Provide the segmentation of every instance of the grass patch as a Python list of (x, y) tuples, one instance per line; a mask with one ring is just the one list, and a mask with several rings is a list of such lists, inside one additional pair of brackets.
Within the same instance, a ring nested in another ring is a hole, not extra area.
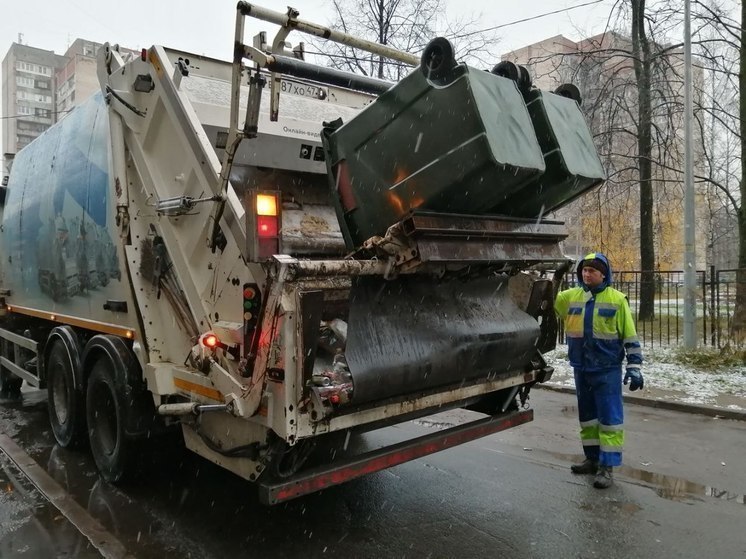
[(743, 367), (746, 363), (746, 350), (720, 349), (701, 348), (693, 349), (688, 349), (678, 348), (673, 351), (673, 356), (677, 364), (686, 365), (700, 369), (710, 371), (714, 371), (725, 368), (734, 367)]

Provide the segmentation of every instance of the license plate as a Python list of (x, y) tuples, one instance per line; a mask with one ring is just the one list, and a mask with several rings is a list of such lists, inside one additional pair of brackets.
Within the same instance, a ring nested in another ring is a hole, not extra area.
[(322, 100), (326, 99), (328, 96), (328, 92), (327, 88), (283, 79), (281, 82), (281, 91), (282, 93)]

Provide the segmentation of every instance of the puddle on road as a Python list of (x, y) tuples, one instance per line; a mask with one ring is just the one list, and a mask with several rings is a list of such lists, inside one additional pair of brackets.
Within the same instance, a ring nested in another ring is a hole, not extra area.
[(100, 558), (101, 554), (91, 546), (90, 542), (52, 505), (44, 499), (33, 485), (1, 451), (0, 453), (0, 556), (4, 559), (20, 559), (34, 557), (74, 557), (78, 559), (87, 559)]
[[(170, 556), (169, 552), (181, 557), (205, 555), (193, 543), (190, 549), (173, 530), (168, 530), (162, 521), (145, 510), (125, 493), (100, 480), (90, 453), (64, 449), (55, 444), (47, 418), (46, 390), (29, 389), (24, 385), (21, 397), (4, 399), (0, 403), (0, 420), (4, 433), (13, 438), (50, 477), (85, 510), (137, 557), (149, 558)], [(0, 559), (20, 559), (27, 557), (66, 557), (85, 558), (102, 556), (59, 510), (36, 491), (30, 481), (11, 464), (4, 464), (0, 459)], [(18, 518), (23, 521), (22, 531), (14, 532), (12, 538), (5, 532), (4, 511), (25, 506)], [(169, 487), (173, 473), (159, 471), (151, 474), (154, 486), (160, 488)], [(161, 440), (153, 455), (173, 452), (173, 445)], [(30, 503), (21, 500), (20, 495), (32, 495), (34, 500)], [(36, 541), (43, 543), (46, 547), (37, 554)], [(14, 479), (13, 483), (6, 481), (11, 473)], [(30, 486), (23, 492), (19, 488)]]
[(746, 504), (746, 495), (740, 495), (713, 487), (700, 484), (681, 478), (629, 467), (624, 465), (619, 470), (622, 475), (648, 483), (656, 486), (656, 493), (661, 497), (676, 501), (684, 501), (696, 497), (709, 497), (741, 504)]
[[(622, 466), (615, 469), (620, 475), (652, 485), (657, 495), (665, 499), (682, 502), (696, 498), (708, 497), (740, 504), (746, 504), (746, 495), (741, 495), (724, 490), (690, 481), (682, 478), (630, 467), (631, 466)], [(545, 451), (549, 455), (566, 462), (575, 463), (580, 459), (579, 455)]]

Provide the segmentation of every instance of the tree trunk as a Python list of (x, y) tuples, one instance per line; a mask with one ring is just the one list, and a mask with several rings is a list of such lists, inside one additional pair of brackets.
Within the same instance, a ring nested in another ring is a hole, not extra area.
[(637, 81), (638, 111), (638, 127), (637, 134), (640, 195), (639, 204), (641, 281), (640, 286), (639, 320), (650, 320), (654, 319), (655, 273), (655, 258), (653, 216), (653, 197), (651, 155), (651, 76), (650, 48), (645, 29), (645, 0), (632, 0), (632, 36), (635, 74)]
[[(733, 318), (731, 335), (736, 344), (743, 344), (746, 340), (746, 213), (744, 209), (746, 202), (746, 167), (743, 163), (746, 159), (746, 99), (743, 94), (746, 89), (746, 48), (746, 30), (742, 25), (741, 32), (740, 67), (739, 74), (739, 110), (740, 120), (741, 156), (740, 202), (737, 214), (739, 247), (738, 266), (735, 308)], [(741, 22), (746, 15), (746, 3), (742, 3), (742, 9)]]

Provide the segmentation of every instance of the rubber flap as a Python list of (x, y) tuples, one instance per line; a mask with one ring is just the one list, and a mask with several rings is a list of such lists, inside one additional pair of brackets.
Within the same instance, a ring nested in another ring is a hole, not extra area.
[(357, 404), (481, 378), (492, 378), (503, 373), (519, 370), (529, 366), (539, 334), (539, 326), (536, 320), (519, 309), (509, 297), (506, 278), (496, 277), (465, 282), (454, 279), (445, 281), (429, 277), (402, 276), (394, 283), (378, 277), (357, 277), (352, 287), (346, 356), (354, 384), (353, 404)]

